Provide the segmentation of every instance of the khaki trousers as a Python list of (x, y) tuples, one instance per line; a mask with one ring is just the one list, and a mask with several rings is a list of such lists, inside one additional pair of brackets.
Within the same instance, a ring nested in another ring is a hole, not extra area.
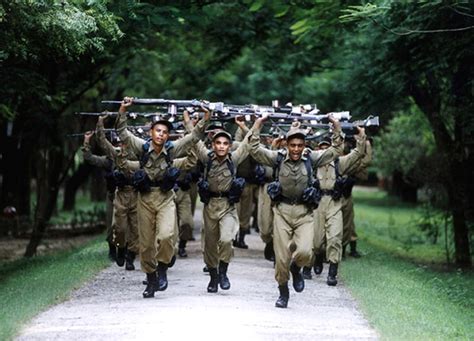
[(227, 198), (211, 198), (209, 204), (204, 206), (203, 214), (204, 222), (204, 261), (209, 268), (217, 268), (219, 261), (223, 261), (229, 264), (233, 254), (232, 239), (234, 238), (239, 228), (239, 221), (235, 206), (229, 204)]
[(174, 248), (177, 238), (177, 224), (176, 207), (174, 199), (175, 194), (172, 190), (165, 193), (158, 188), (152, 188), (151, 193), (138, 193), (138, 225), (141, 265), (141, 269), (146, 273), (153, 273), (156, 269), (157, 261), (168, 264), (174, 254)]
[(113, 204), (115, 193), (113, 193), (107, 192), (106, 197), (106, 215), (105, 219), (106, 229), (106, 241), (110, 243), (113, 243), (113, 229), (112, 225), (113, 215)]
[(179, 189), (176, 193), (176, 199), (177, 215), (179, 231), (179, 239), (187, 241), (192, 239), (193, 235), (194, 224), (192, 212), (191, 207), (191, 201), (190, 190), (186, 191)]
[(239, 223), (240, 229), (246, 231), (250, 229), (250, 219), (253, 215), (254, 209), (256, 209), (256, 206), (258, 198), (258, 190), (259, 186), (255, 184), (246, 183), (239, 201), (237, 205), (237, 211), (239, 218)]
[(275, 265), (275, 278), (279, 285), (285, 284), (289, 279), (289, 270), (292, 259), (298, 267), (309, 266), (311, 263), (313, 252), (314, 226), (312, 212), (304, 205), (292, 205), (280, 203), (273, 207), (274, 219), (274, 225), (273, 238), (276, 262)]
[(315, 231), (314, 236), (314, 249), (316, 254), (322, 254), (324, 251), (324, 246), (326, 243), (326, 259), (332, 263), (339, 263), (342, 256), (342, 230), (343, 226), (341, 206), (341, 200), (337, 201), (334, 201), (331, 196), (324, 195), (321, 200), (317, 209), (313, 211), (314, 217), (314, 227)]
[(352, 194), (349, 198), (341, 197), (341, 207), (343, 219), (343, 246), (347, 245), (352, 241), (357, 241), (357, 235), (355, 230), (354, 215), (354, 208)]
[(268, 184), (264, 184), (263, 186), (259, 186), (258, 193), (258, 215), (257, 219), (260, 232), (260, 236), (264, 243), (269, 243), (273, 238), (273, 216), (272, 203), (267, 191)]
[(127, 247), (131, 252), (139, 253), (137, 210), (137, 193), (132, 186), (125, 186), (124, 188), (116, 190), (114, 202), (114, 206), (113, 223), (112, 223), (114, 234), (114, 242), (116, 246), (122, 248)]

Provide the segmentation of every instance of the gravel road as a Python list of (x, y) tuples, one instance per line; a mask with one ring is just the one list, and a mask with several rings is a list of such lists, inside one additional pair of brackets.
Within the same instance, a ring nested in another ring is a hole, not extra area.
[(160, 340), (164, 338), (178, 340), (298, 340), (377, 339), (378, 335), (369, 325), (358, 309), (357, 304), (343, 284), (343, 280), (335, 287), (328, 287), (325, 282), (327, 266), (321, 277), (306, 281), (306, 289), (301, 293), (295, 293), (290, 284), (290, 300), (287, 310), (273, 307), (279, 293), (274, 278), (273, 264), (263, 259), (263, 244), (257, 234), (254, 232), (246, 238), (250, 250), (235, 249), (235, 257), (229, 268), (228, 274), (231, 282), (231, 289), (227, 291), (219, 290), (218, 294), (209, 294), (206, 290), (209, 276), (202, 272), (203, 263), (199, 240), (188, 244), (188, 258), (178, 260), (168, 272), (169, 288), (165, 291), (156, 293), (153, 299), (142, 299), (144, 273), (139, 270), (139, 261), (135, 262), (138, 270), (128, 271), (113, 265), (98, 274), (94, 279), (71, 294), (70, 300), (50, 308), (31, 321), (22, 331), (16, 340)]

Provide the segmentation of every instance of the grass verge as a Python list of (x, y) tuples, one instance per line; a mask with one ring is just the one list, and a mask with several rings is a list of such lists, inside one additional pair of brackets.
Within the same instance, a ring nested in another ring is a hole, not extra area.
[(425, 266), (420, 266), (394, 256), (369, 245), (361, 243), (364, 256), (359, 259), (350, 258), (343, 262), (341, 269), (341, 276), (344, 282), (359, 302), (361, 308), (367, 318), (379, 333), (383, 339), (396, 340), (441, 340), (459, 339), (474, 340), (474, 274), (470, 272), (440, 272), (432, 270)]
[(38, 257), (31, 259), (22, 259), (17, 261), (0, 264), (0, 300), (1, 304), (0, 313), (0, 340), (10, 340), (19, 332), (23, 325), (36, 315), (50, 306), (66, 300), (73, 289), (80, 287), (83, 283), (90, 279), (100, 270), (110, 264), (104, 244), (103, 235), (84, 247), (70, 251), (52, 255)]
[(384, 339), (394, 340), (418, 340), (459, 339), (474, 340), (474, 275), (472, 271), (461, 272), (456, 270), (438, 271), (445, 260), (445, 252), (442, 239), (436, 244), (430, 243), (417, 227), (417, 222), (420, 217), (419, 207), (404, 204), (382, 192), (361, 192), (355, 191), (354, 197), (357, 231), (360, 237), (358, 245), (364, 256), (359, 259), (347, 258), (343, 263), (341, 269), (341, 278), (359, 302), (362, 310), (369, 321)]

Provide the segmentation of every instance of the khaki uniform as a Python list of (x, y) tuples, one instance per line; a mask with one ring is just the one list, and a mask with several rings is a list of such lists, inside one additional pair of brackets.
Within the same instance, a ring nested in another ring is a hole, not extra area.
[[(341, 206), (341, 200), (335, 201), (330, 194), (323, 195), (318, 207), (314, 212), (314, 245), (315, 253), (319, 255), (324, 252), (324, 244), (326, 244), (326, 257), (329, 262), (336, 264), (340, 262), (342, 255), (342, 242), (343, 224)], [(357, 138), (357, 147), (350, 154), (339, 157), (339, 174), (344, 175), (349, 174), (357, 168), (358, 163), (364, 154), (365, 148), (365, 136), (362, 138)], [(325, 191), (329, 191), (333, 190), (336, 179), (336, 175), (334, 161), (328, 164), (317, 168), (316, 175), (320, 183), (321, 190)]]
[[(138, 221), (141, 264), (142, 272), (153, 273), (156, 268), (156, 261), (169, 264), (174, 254), (174, 246), (178, 238), (176, 208), (174, 191), (163, 192), (157, 187), (152, 187), (150, 193), (138, 193)], [(148, 159), (142, 167), (151, 181), (156, 182), (162, 180), (164, 173), (168, 167), (166, 160), (166, 154), (172, 160), (177, 157), (186, 155), (189, 149), (203, 137), (205, 121), (201, 120), (191, 134), (173, 142), (173, 147), (168, 151), (164, 146), (159, 155), (154, 151), (152, 142), (144, 153), (148, 154)], [(116, 129), (122, 141), (137, 155), (144, 155), (143, 147), (146, 141), (131, 134), (126, 128), (127, 117), (125, 113), (118, 115)]]
[(256, 184), (254, 179), (254, 169), (256, 165), (255, 161), (251, 157), (247, 157), (239, 166), (237, 172), (237, 176), (242, 177), (246, 180), (246, 184), (239, 202), (237, 206), (237, 209), (239, 217), (240, 230), (247, 231), (250, 229), (250, 220), (253, 215), (254, 210), (257, 209), (258, 193), (259, 185)]
[[(113, 169), (114, 164), (112, 159), (106, 156), (99, 156), (92, 154), (89, 144), (84, 144), (81, 149), (83, 154), (83, 159), (88, 163), (94, 166), (104, 169), (109, 170)], [(106, 241), (109, 243), (113, 243), (113, 230), (112, 226), (113, 214), (113, 204), (115, 193), (107, 192), (106, 199), (106, 221), (105, 219), (106, 227)]]
[[(207, 205), (204, 206), (203, 214), (204, 222), (204, 261), (209, 268), (217, 268), (219, 261), (229, 263), (233, 255), (232, 240), (236, 234), (239, 228), (239, 221), (236, 209), (234, 204), (229, 204), (227, 197), (212, 197)], [(248, 155), (248, 143), (245, 142), (240, 144), (236, 150), (228, 154), (226, 158), (220, 163), (213, 153), (211, 167), (207, 175), (207, 180), (209, 183), (209, 190), (214, 193), (224, 193), (229, 191), (233, 178), (228, 163), (233, 161), (235, 173), (237, 167)], [(198, 159), (207, 167), (209, 155), (209, 151), (201, 141), (198, 145)]]
[[(303, 192), (308, 184), (308, 173), (304, 162), (305, 156), (296, 162), (291, 160), (286, 149), (284, 149), (285, 156), (281, 164), (279, 174), (279, 180), (282, 186), (282, 194), (289, 202), (293, 200), (294, 204), (280, 202), (273, 207), (274, 221), (273, 240), (276, 260), (275, 267), (275, 278), (279, 285), (286, 285), (289, 279), (289, 270), (292, 259), (298, 267), (310, 265), (312, 257), (312, 242), (314, 235), (314, 226), (312, 218), (312, 211), (305, 205), (300, 203)], [(266, 149), (260, 145), (259, 130), (254, 128), (250, 138), (251, 144), (251, 154), (257, 162), (272, 168), (276, 163), (279, 152)], [(323, 151), (308, 151), (313, 167), (318, 167), (335, 159), (342, 151), (342, 140), (339, 132), (335, 132), (333, 139), (333, 146)]]
[(268, 183), (272, 181), (271, 178), (273, 171), (273, 169), (267, 166), (263, 168), (265, 168), (265, 174), (267, 182), (263, 185), (259, 186), (258, 191), (258, 213), (257, 218), (258, 224), (260, 231), (260, 236), (263, 242), (267, 244), (273, 240), (273, 217), (272, 202), (267, 192)]
[[(99, 145), (108, 157), (113, 159), (117, 170), (124, 174), (130, 184), (121, 187), (117, 187), (113, 204), (114, 210), (112, 223), (113, 237), (114, 244), (119, 248), (126, 248), (136, 254), (139, 253), (137, 210), (137, 193), (131, 185), (133, 172), (122, 166), (121, 162), (118, 162), (117, 157), (120, 151), (120, 149), (114, 147), (106, 138), (103, 124), (98, 121), (97, 128), (97, 134)], [(137, 158), (133, 153), (128, 153), (128, 157), (134, 162)]]
[(184, 190), (180, 188), (176, 192), (176, 201), (178, 222), (179, 232), (179, 239), (187, 241), (192, 239), (193, 235), (194, 223), (191, 206), (191, 199), (190, 190)]
[[(352, 241), (356, 241), (358, 238), (357, 234), (355, 230), (354, 215), (354, 209), (352, 193), (348, 198), (342, 197), (341, 207), (343, 216), (343, 247)], [(372, 148), (370, 142), (366, 141), (365, 153), (358, 166), (354, 173), (350, 175), (356, 178), (356, 179), (365, 180), (368, 178), (368, 174), (367, 169), (370, 164), (372, 160)]]

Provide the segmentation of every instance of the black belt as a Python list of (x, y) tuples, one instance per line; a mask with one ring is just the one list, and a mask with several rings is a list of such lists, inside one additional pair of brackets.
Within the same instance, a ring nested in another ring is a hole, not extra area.
[(334, 190), (321, 190), (322, 195), (333, 196), (334, 194)]
[(223, 197), (227, 197), (229, 196), (229, 192), (209, 192), (209, 196), (214, 198)]
[(304, 204), (304, 203), (301, 198), (289, 198), (282, 196), (281, 201), (283, 203), (291, 205), (297, 205)]

